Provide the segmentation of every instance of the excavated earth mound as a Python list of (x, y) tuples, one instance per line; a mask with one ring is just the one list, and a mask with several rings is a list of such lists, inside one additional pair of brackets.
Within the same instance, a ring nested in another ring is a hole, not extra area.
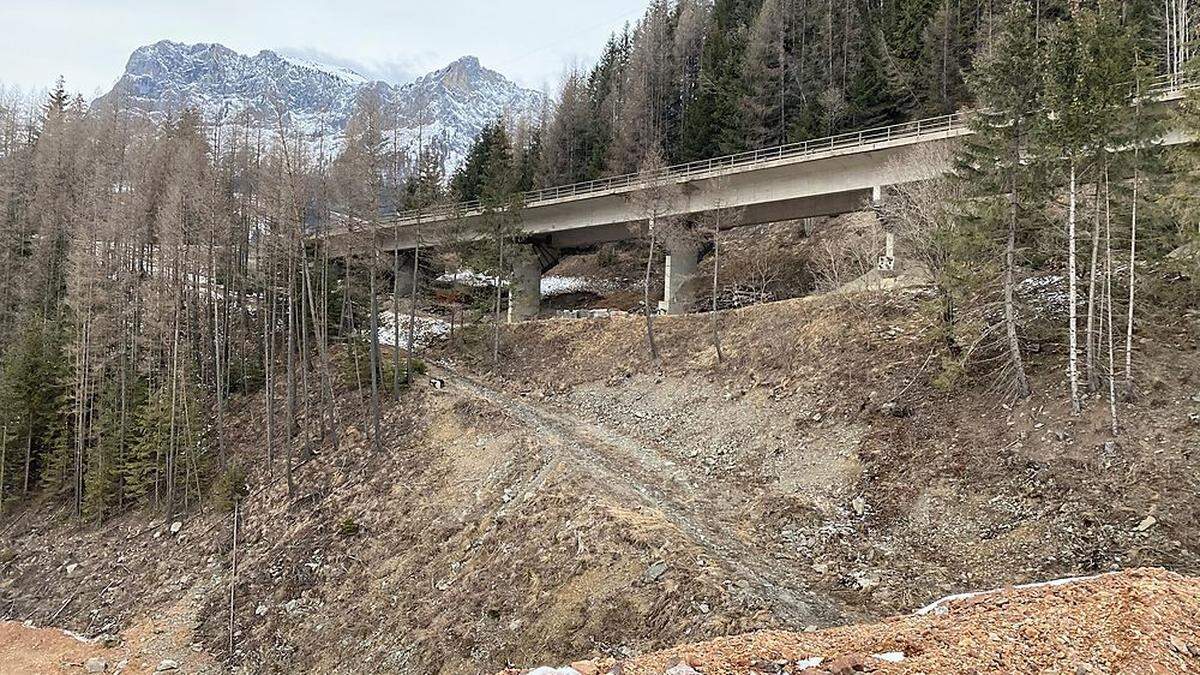
[(1140, 569), (1086, 579), (948, 598), (914, 614), (877, 623), (802, 633), (766, 631), (671, 649), (623, 661), (579, 662), (567, 668), (524, 671), (538, 675), (569, 675), (599, 673), (622, 675), (764, 674), (847, 675), (854, 673), (1142, 673), (1158, 675), (1200, 673), (1200, 578), (1187, 577), (1157, 569)]

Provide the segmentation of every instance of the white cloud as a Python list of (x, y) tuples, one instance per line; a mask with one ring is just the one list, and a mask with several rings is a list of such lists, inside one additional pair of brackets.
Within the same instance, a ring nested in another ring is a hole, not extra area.
[(325, 50), (312, 47), (283, 47), (274, 50), (283, 55), (350, 69), (370, 79), (383, 81), (393, 84), (406, 84), (440, 65), (432, 53), (412, 56), (398, 56), (392, 59), (376, 60), (360, 60), (341, 56)]

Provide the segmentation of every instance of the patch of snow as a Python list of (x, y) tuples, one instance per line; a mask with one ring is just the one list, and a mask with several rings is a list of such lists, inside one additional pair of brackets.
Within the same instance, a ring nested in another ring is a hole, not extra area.
[[(455, 272), (442, 274), (435, 280), (440, 283), (444, 283), (459, 284), (475, 288), (494, 287), (497, 281), (496, 278), (474, 271), (465, 269), (461, 269)], [(506, 281), (500, 280), (501, 287), (507, 285)]]
[(74, 631), (67, 629), (63, 629), (62, 632), (65, 636), (72, 638), (79, 642), (87, 644), (93, 644), (96, 642)]
[[(931, 613), (944, 614), (950, 611), (944, 605), (958, 601), (1000, 592), (1006, 589), (993, 589), (986, 591), (970, 592), (953, 595), (940, 599), (916, 611), (916, 615), (923, 616)], [(1033, 583), (1013, 586), (1013, 590), (1022, 590), (1051, 587), (1055, 587), (1092, 580), (1113, 574), (1114, 573), (1077, 577), (1070, 577), (1044, 582)]]
[(1028, 278), (1018, 283), (1018, 288), (1025, 291), (1042, 289), (1059, 285), (1064, 281), (1064, 277), (1060, 275), (1046, 275), (1042, 276)]
[(591, 289), (591, 283), (589, 279), (582, 277), (558, 276), (551, 275), (541, 278), (541, 296), (548, 297), (585, 291)]
[(797, 662), (794, 666), (799, 669), (815, 668), (825, 661), (823, 657), (813, 657)]
[(357, 85), (367, 85), (370, 80), (351, 69), (307, 60), (283, 54), (279, 54), (282, 60), (296, 66), (313, 70), (326, 74), (346, 82)]
[(1069, 299), (1067, 290), (1066, 279), (1060, 275), (1044, 275), (1025, 279), (1017, 284), (1016, 292), (1029, 303), (1036, 314), (1040, 315), (1053, 314), (1065, 314), (1069, 307)]
[(874, 654), (872, 658), (891, 663), (901, 663), (905, 658), (905, 654), (902, 652), (886, 652), (884, 653)]
[[(414, 347), (426, 348), (435, 342), (444, 339), (449, 335), (450, 329), (449, 323), (438, 318), (417, 314), (414, 319)], [(379, 344), (387, 346), (394, 346), (396, 314), (391, 311), (380, 311)], [(407, 346), (408, 315), (404, 314), (400, 318), (399, 322), (401, 347)]]

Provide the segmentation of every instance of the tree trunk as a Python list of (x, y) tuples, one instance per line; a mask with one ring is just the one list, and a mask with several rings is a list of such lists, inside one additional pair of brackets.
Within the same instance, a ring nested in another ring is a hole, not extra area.
[[(502, 278), (504, 263), (503, 233), (497, 231), (497, 256), (498, 264), (496, 276), (496, 288), (494, 301), (493, 324), (493, 339), (492, 362), (494, 367), (498, 367), (499, 363), (500, 333), (500, 322), (502, 298)], [(511, 293), (511, 282), (510, 284), (510, 295)]]
[(1018, 399), (1028, 399), (1032, 392), (1024, 367), (1018, 334), (1015, 299), (1015, 272), (1016, 232), (1019, 214), (1017, 189), (1014, 184), (1010, 197), (1010, 209), (1005, 256), (1004, 283), (1004, 311), (1006, 332), (1013, 380)]
[(393, 260), (392, 318), (393, 338), (392, 362), (393, 366), (392, 381), (394, 399), (399, 403), (401, 394), (400, 381), (400, 351), (399, 302), (400, 294), (399, 289), (401, 268), (399, 247), (394, 250)]
[(7, 425), (4, 425), (2, 433), (0, 433), (0, 516), (3, 516), (3, 509), (4, 505), (6, 472), (8, 429)]
[(377, 292), (378, 258), (378, 253), (376, 250), (369, 273), (370, 311), (369, 323), (370, 333), (369, 338), (370, 360), (371, 406), (373, 446), (376, 452), (382, 452), (380, 383), (381, 363), (378, 337), (379, 329), (379, 308)]
[(1124, 394), (1128, 400), (1135, 396), (1135, 380), (1133, 372), (1133, 343), (1135, 320), (1136, 266), (1137, 259), (1139, 191), (1140, 182), (1139, 149), (1135, 147), (1130, 237), (1129, 274), (1129, 282), (1125, 348), (1125, 373)]
[(331, 436), (332, 447), (336, 452), (340, 445), (340, 437), (337, 426), (331, 361), (328, 344), (327, 333), (328, 329), (327, 322), (322, 320), (322, 313), (318, 313), (314, 301), (311, 278), (307, 258), (305, 258), (303, 280), (310, 310), (316, 339), (318, 343), (318, 349), (322, 372), (322, 397), (325, 403), (325, 413), (328, 417), (329, 429)]
[(652, 362), (656, 368), (659, 363), (659, 354), (654, 335), (653, 322), (654, 311), (651, 306), (651, 298), (650, 287), (653, 263), (656, 247), (656, 218), (652, 216), (649, 221), (649, 247), (644, 282), (644, 303), (647, 339)]
[(720, 212), (718, 208), (715, 218), (713, 241), (714, 249), (714, 259), (712, 289), (712, 299), (711, 306), (713, 338), (718, 364), (725, 362), (720, 335), (718, 305), (720, 260)]
[(1085, 365), (1089, 392), (1096, 392), (1100, 385), (1099, 372), (1096, 362), (1096, 349), (1098, 332), (1095, 327), (1097, 306), (1096, 299), (1099, 262), (1099, 255), (1101, 220), (1101, 204), (1100, 185), (1097, 181), (1094, 202), (1094, 221), (1092, 230), (1091, 255), (1089, 279), (1087, 316), (1085, 338), (1086, 342)]
[(235, 591), (237, 579), (237, 560), (239, 525), (240, 502), (235, 500), (233, 512), (232, 543), (230, 573), (230, 584), (228, 610), (229, 621), (228, 644), (231, 659), (235, 652), (235, 629), (236, 625), (235, 618)]
[(1077, 167), (1073, 157), (1070, 164), (1068, 230), (1068, 282), (1069, 338), (1068, 373), (1073, 413), (1077, 415), (1081, 412), (1081, 402), (1079, 388), (1078, 366), (1077, 285), (1076, 228), (1077, 202)]
[(273, 350), (275, 338), (277, 293), (275, 289), (274, 258), (272, 256), (266, 291), (267, 295), (266, 302), (268, 307), (264, 314), (263, 334), (264, 382), (265, 390), (264, 395), (266, 423), (266, 438), (268, 467), (268, 476), (273, 477), (275, 454), (274, 429), (275, 425), (274, 414), (274, 371), (275, 367)]
[(222, 373), (222, 357), (220, 305), (215, 298), (216, 274), (215, 251), (210, 237), (209, 252), (209, 300), (212, 307), (212, 333), (214, 370), (215, 408), (216, 426), (215, 431), (218, 453), (218, 466), (223, 469), (226, 465), (226, 451), (224, 435), (224, 397), (225, 379)]
[(28, 496), (29, 489), (31, 462), (32, 436), (32, 422), (30, 421), (27, 425), (26, 442), (24, 462), (23, 494)]
[(296, 323), (295, 296), (295, 276), (294, 243), (289, 240), (289, 244), (287, 280), (287, 305), (286, 376), (286, 399), (284, 444), (285, 460), (285, 472), (289, 498), (293, 495), (295, 488), (292, 470), (294, 437), (296, 433), (296, 392), (295, 369), (295, 341)]
[(407, 341), (406, 380), (410, 385), (413, 380), (413, 367), (415, 343), (415, 320), (419, 279), (420, 253), (420, 225), (418, 220), (416, 235), (416, 246), (414, 250), (413, 267), (410, 294), (410, 304)]
[(1106, 173), (1105, 180), (1106, 219), (1105, 238), (1105, 286), (1104, 293), (1107, 328), (1106, 332), (1108, 363), (1108, 394), (1110, 409), (1111, 431), (1114, 436), (1119, 435), (1119, 424), (1116, 403), (1115, 363), (1114, 342), (1112, 278), (1113, 274), (1113, 260), (1111, 240), (1111, 213), (1109, 209), (1109, 192), (1108, 177)]

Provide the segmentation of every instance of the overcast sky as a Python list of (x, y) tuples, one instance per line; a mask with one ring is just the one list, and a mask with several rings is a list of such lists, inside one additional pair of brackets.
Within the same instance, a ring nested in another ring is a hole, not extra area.
[(648, 0), (340, 0), (289, 0), (0, 0), (0, 82), (25, 88), (45, 89), (61, 74), (71, 89), (90, 95), (107, 91), (122, 73), (130, 53), (139, 46), (167, 39), (183, 42), (217, 42), (250, 55), (266, 48), (352, 68), (369, 77), (400, 82), (440, 67), (461, 56), (473, 53), (486, 65), (533, 89), (554, 86), (569, 63), (591, 63), (599, 54), (609, 33), (640, 16)]

